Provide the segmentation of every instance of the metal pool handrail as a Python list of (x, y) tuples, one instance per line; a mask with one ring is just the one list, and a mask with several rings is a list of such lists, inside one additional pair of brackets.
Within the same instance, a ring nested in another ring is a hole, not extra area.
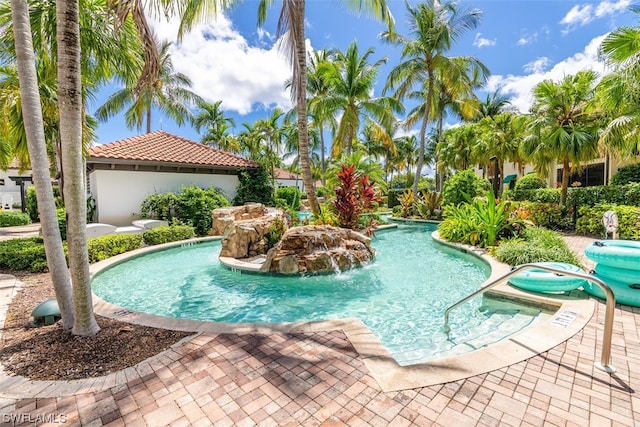
[(615, 368), (610, 365), (613, 326), (615, 303), (615, 295), (609, 286), (600, 279), (591, 275), (562, 270), (535, 263), (529, 263), (516, 266), (511, 271), (481, 288), (450, 306), (445, 310), (444, 319), (444, 330), (447, 335), (450, 331), (449, 322), (449, 315), (450, 311), (494, 287), (505, 280), (521, 271), (529, 268), (533, 268), (559, 274), (587, 280), (596, 284), (605, 292), (606, 302), (605, 323), (604, 325), (602, 350), (600, 362), (595, 362), (595, 367), (606, 372), (611, 373), (615, 372)]

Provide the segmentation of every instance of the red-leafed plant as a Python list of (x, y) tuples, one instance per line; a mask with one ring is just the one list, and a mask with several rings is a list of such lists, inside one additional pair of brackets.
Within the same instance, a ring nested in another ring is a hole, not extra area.
[(349, 165), (343, 164), (341, 170), (338, 174), (338, 178), (340, 185), (335, 188), (336, 198), (333, 205), (338, 214), (338, 222), (341, 227), (352, 229), (356, 229), (360, 215), (364, 211), (373, 207), (375, 202), (382, 200), (375, 192), (374, 184), (370, 182), (368, 176), (359, 176), (355, 171), (355, 165)]

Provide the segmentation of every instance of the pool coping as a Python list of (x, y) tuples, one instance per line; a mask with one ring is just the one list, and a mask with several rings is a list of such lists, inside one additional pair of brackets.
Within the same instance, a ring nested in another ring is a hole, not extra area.
[[(506, 339), (471, 352), (430, 360), (422, 363), (406, 366), (398, 364), (387, 349), (360, 319), (348, 318), (335, 320), (283, 323), (232, 323), (199, 321), (164, 317), (130, 310), (108, 303), (93, 293), (95, 314), (131, 323), (167, 329), (199, 333), (259, 334), (280, 333), (309, 333), (338, 330), (343, 331), (383, 391), (388, 392), (427, 386), (455, 381), (496, 370), (525, 360), (550, 349), (567, 340), (584, 328), (593, 315), (597, 303), (582, 292), (574, 291), (565, 295), (548, 296), (522, 291), (503, 283), (489, 292), (495, 296), (541, 306), (547, 309), (555, 309), (554, 313), (546, 319), (525, 328)], [(90, 266), (92, 278), (102, 270), (136, 256), (181, 245), (220, 240), (220, 235), (144, 248), (113, 257)], [(435, 230), (432, 235), (438, 243), (472, 255), (486, 262), (491, 267), (491, 273), (482, 286), (506, 274), (510, 268), (507, 264), (500, 263), (480, 248), (444, 242)], [(569, 322), (561, 321), (567, 312), (575, 314)]]

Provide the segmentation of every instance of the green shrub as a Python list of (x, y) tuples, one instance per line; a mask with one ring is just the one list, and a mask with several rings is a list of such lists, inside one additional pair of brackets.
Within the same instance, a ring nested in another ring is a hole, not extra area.
[(504, 197), (514, 201), (527, 201), (543, 203), (560, 203), (560, 197), (561, 189), (557, 188), (543, 188), (535, 190), (521, 190), (517, 189), (509, 190)]
[(195, 237), (195, 232), (194, 227), (187, 225), (171, 225), (169, 226), (164, 226), (158, 227), (145, 231), (142, 235), (145, 244), (150, 245), (154, 245), (189, 239)]
[(406, 193), (411, 188), (402, 188), (398, 189), (388, 190), (387, 199), (387, 207), (392, 209), (396, 206), (401, 205), (400, 199), (402, 195)]
[(206, 235), (212, 227), (212, 213), (214, 209), (230, 205), (228, 201), (220, 189), (213, 188), (203, 189), (193, 185), (188, 187), (184, 187), (180, 193), (153, 194), (145, 198), (141, 206), (141, 217), (171, 221), (175, 219), (184, 224), (188, 224), (193, 226), (197, 235)]
[(268, 173), (264, 167), (242, 171), (238, 176), (239, 180), (239, 184), (236, 195), (232, 203), (237, 206), (242, 205), (248, 202), (256, 202), (261, 203), (267, 206), (274, 206), (272, 182)]
[(466, 169), (468, 170), (458, 172), (444, 183), (443, 200), (442, 205), (457, 205), (465, 202), (468, 198), (472, 199), (479, 195), (484, 193), (490, 186), (488, 181), (478, 177), (472, 169)]
[(14, 239), (0, 242), (0, 269), (5, 270), (23, 270), (31, 272), (43, 272), (47, 270), (47, 263), (44, 245), (43, 241), (41, 237), (26, 238)]
[(174, 214), (172, 210), (175, 203), (176, 194), (172, 192), (161, 194), (157, 193), (147, 196), (142, 202), (140, 210), (140, 215), (142, 218), (155, 219), (159, 220), (170, 221)]
[(264, 236), (265, 240), (266, 248), (268, 250), (274, 247), (281, 239), (286, 230), (286, 226), (285, 222), (282, 217), (277, 216), (271, 225), (268, 231)]
[(193, 226), (196, 234), (202, 236), (207, 234), (212, 229), (212, 213), (214, 209), (221, 207), (228, 206), (229, 203), (220, 190), (213, 188), (206, 189), (206, 190), (193, 186), (183, 188), (182, 192), (177, 195), (175, 201), (175, 217), (183, 223)]
[(546, 184), (544, 180), (534, 173), (530, 173), (520, 178), (516, 181), (514, 189), (519, 190), (533, 190), (545, 188)]
[(572, 215), (573, 211), (571, 207), (563, 206), (557, 203), (526, 202), (516, 202), (519, 214), (522, 218), (530, 221), (537, 226), (555, 230), (567, 230), (573, 228), (572, 219)]
[(500, 261), (513, 266), (527, 263), (540, 262), (562, 262), (576, 265), (580, 265), (578, 258), (568, 247), (562, 237), (553, 231), (538, 227), (527, 227), (524, 231), (521, 236), (502, 241), (498, 247), (494, 250), (493, 255)]
[(603, 216), (605, 212), (610, 210), (616, 212), (618, 219), (619, 226), (617, 232), (618, 239), (640, 240), (640, 207), (633, 206), (606, 204), (600, 204), (592, 207), (585, 206), (578, 208), (578, 217), (576, 225), (576, 232), (588, 235), (605, 236), (605, 230), (603, 222)]
[(511, 237), (517, 233), (524, 225), (520, 219), (512, 215), (511, 202), (503, 201), (497, 202), (492, 191), (488, 191), (486, 198), (477, 197), (469, 203), (454, 205), (449, 205), (445, 207), (444, 215), (445, 219), (440, 223), (439, 228), (440, 235), (446, 240), (483, 247), (494, 246), (499, 239)]
[(31, 223), (29, 215), (25, 213), (12, 211), (0, 211), (0, 227), (5, 227), (26, 225)]
[(611, 178), (611, 185), (623, 185), (631, 183), (636, 183), (640, 182), (640, 163), (635, 163), (637, 164), (632, 164), (619, 168), (615, 175)]
[(300, 209), (301, 191), (296, 187), (279, 187), (276, 191), (275, 195), (276, 199), (285, 199), (287, 206), (291, 207), (296, 211)]
[(89, 258), (89, 263), (94, 263), (122, 253), (140, 248), (142, 244), (142, 235), (138, 233), (132, 234), (119, 234), (107, 235), (89, 239), (87, 242)]
[(56, 211), (58, 222), (60, 232), (62, 240), (65, 241), (67, 236), (67, 219), (66, 212), (64, 208), (58, 208)]
[[(35, 190), (35, 186), (28, 186), (26, 193), (26, 204), (25, 208), (32, 222), (39, 222), (39, 215), (38, 210), (37, 199)], [(55, 203), (57, 208), (63, 208), (64, 204), (60, 194), (60, 190), (58, 186), (52, 186), (53, 194)]]

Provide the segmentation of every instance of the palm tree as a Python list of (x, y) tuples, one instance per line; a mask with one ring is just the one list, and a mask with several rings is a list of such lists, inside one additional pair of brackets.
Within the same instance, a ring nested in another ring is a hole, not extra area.
[(325, 63), (321, 69), (322, 75), (330, 89), (328, 94), (321, 102), (325, 110), (341, 117), (334, 138), (331, 155), (338, 158), (343, 151), (350, 155), (352, 151), (352, 145), (360, 128), (363, 119), (379, 123), (382, 129), (390, 127), (395, 121), (394, 112), (398, 113), (403, 111), (403, 107), (396, 99), (389, 97), (372, 98), (371, 94), (375, 84), (379, 67), (388, 61), (386, 57), (379, 60), (372, 64), (368, 62), (369, 58), (374, 52), (373, 48), (369, 48), (361, 57), (359, 54), (357, 44), (354, 40), (348, 47), (346, 52), (336, 52), (334, 61)]
[(523, 152), (532, 159), (539, 171), (547, 173), (551, 161), (558, 160), (562, 165), (562, 182), (561, 203), (565, 205), (571, 169), (577, 170), (582, 162), (599, 157), (597, 144), (598, 138), (593, 103), (597, 74), (593, 71), (583, 71), (568, 76), (558, 83), (548, 80), (539, 83), (534, 89), (534, 102), (532, 108), (533, 119), (529, 127), (530, 132), (523, 143)]
[(70, 279), (68, 271), (56, 214), (56, 208), (51, 185), (42, 114), (31, 33), (28, 3), (24, 0), (11, 0), (11, 8), (15, 41), (16, 60), (20, 82), (20, 91), (26, 136), (31, 162), (33, 178), (40, 217), (47, 262), (62, 317), (62, 321), (64, 329), (71, 329), (74, 324), (74, 314)]
[[(420, 145), (413, 188), (415, 194), (418, 189), (418, 184), (425, 158), (427, 125), (432, 118), (432, 105), (435, 101), (437, 74), (447, 76), (450, 70), (454, 68), (454, 61), (445, 54), (452, 48), (455, 41), (466, 31), (475, 28), (478, 24), (481, 14), (478, 9), (459, 9), (456, 2), (429, 0), (412, 7), (407, 3), (410, 31), (413, 38), (404, 37), (392, 32), (383, 33), (383, 38), (389, 42), (402, 47), (402, 57), (405, 61), (394, 67), (388, 77), (385, 90), (396, 88), (395, 95), (401, 100), (411, 93), (416, 85), (426, 93), (424, 112), (420, 132)], [(486, 69), (476, 58), (466, 56), (466, 61), (475, 64), (473, 68)]]
[(491, 94), (488, 94), (485, 101), (481, 102), (478, 107), (477, 114), (478, 119), (481, 119), (485, 117), (493, 117), (503, 112), (507, 106), (512, 104), (505, 95), (501, 95), (497, 90)]
[(58, 64), (58, 95), (60, 118), (60, 130), (61, 148), (65, 154), (62, 160), (62, 170), (67, 178), (64, 182), (65, 204), (68, 218), (67, 225), (67, 236), (70, 272), (73, 285), (74, 316), (73, 334), (82, 336), (93, 335), (99, 331), (93, 310), (86, 231), (86, 184), (82, 134), (83, 108), (81, 81), (80, 30), (79, 4), (77, 0), (57, 0), (56, 5), (57, 12)]
[[(598, 100), (605, 110), (610, 112), (610, 120), (601, 135), (600, 142), (607, 148), (615, 150), (624, 157), (636, 157), (640, 152), (640, 27), (621, 27), (608, 35), (603, 41), (600, 47), (600, 54), (615, 68), (615, 72), (605, 77), (597, 88)], [(640, 7), (632, 5), (631, 10), (640, 16)]]
[(324, 126), (327, 122), (334, 134), (337, 123), (331, 111), (326, 111), (325, 105), (322, 102), (328, 94), (330, 89), (322, 75), (322, 68), (326, 67), (326, 64), (333, 59), (334, 52), (330, 50), (314, 51), (313, 55), (309, 60), (309, 67), (307, 88), (307, 92), (309, 97), (308, 106), (309, 114), (320, 138), (320, 163), (322, 186), (326, 185), (326, 168), (325, 153)]
[[(298, 126), (300, 158), (305, 188), (313, 214), (317, 216), (320, 214), (320, 208), (316, 194), (311, 168), (309, 149), (309, 142), (307, 120), (307, 106), (305, 89), (307, 82), (307, 74), (306, 63), (307, 59), (304, 28), (305, 22), (305, 0), (283, 0), (277, 32), (279, 37), (286, 34), (282, 47), (286, 52), (292, 63), (293, 70), (292, 75), (291, 96), (296, 102)], [(359, 10), (366, 8), (371, 10), (375, 17), (384, 20), (391, 30), (393, 26), (393, 18), (384, 0), (362, 0), (358, 2), (349, 2), (349, 6), (354, 6)], [(272, 4), (274, 0), (260, 0), (258, 11), (258, 22), (260, 26), (266, 21), (268, 7)]]
[(231, 117), (226, 117), (220, 106), (222, 101), (211, 103), (204, 101), (198, 104), (199, 110), (196, 115), (193, 123), (199, 133), (204, 128), (205, 132), (201, 139), (202, 143), (225, 151), (238, 152), (240, 149), (238, 141), (227, 133), (230, 128), (235, 126), (235, 121)]
[(105, 121), (126, 108), (125, 115), (125, 120), (127, 127), (140, 129), (146, 120), (146, 132), (151, 133), (151, 116), (153, 108), (158, 108), (166, 115), (171, 118), (180, 126), (188, 121), (193, 122), (194, 118), (187, 104), (192, 103), (202, 103), (203, 101), (200, 97), (188, 89), (191, 85), (191, 80), (184, 74), (174, 72), (170, 52), (171, 42), (165, 41), (159, 46), (159, 70), (158, 79), (141, 85), (135, 80), (129, 80), (124, 88), (111, 95), (103, 105), (94, 113), (99, 120)]

